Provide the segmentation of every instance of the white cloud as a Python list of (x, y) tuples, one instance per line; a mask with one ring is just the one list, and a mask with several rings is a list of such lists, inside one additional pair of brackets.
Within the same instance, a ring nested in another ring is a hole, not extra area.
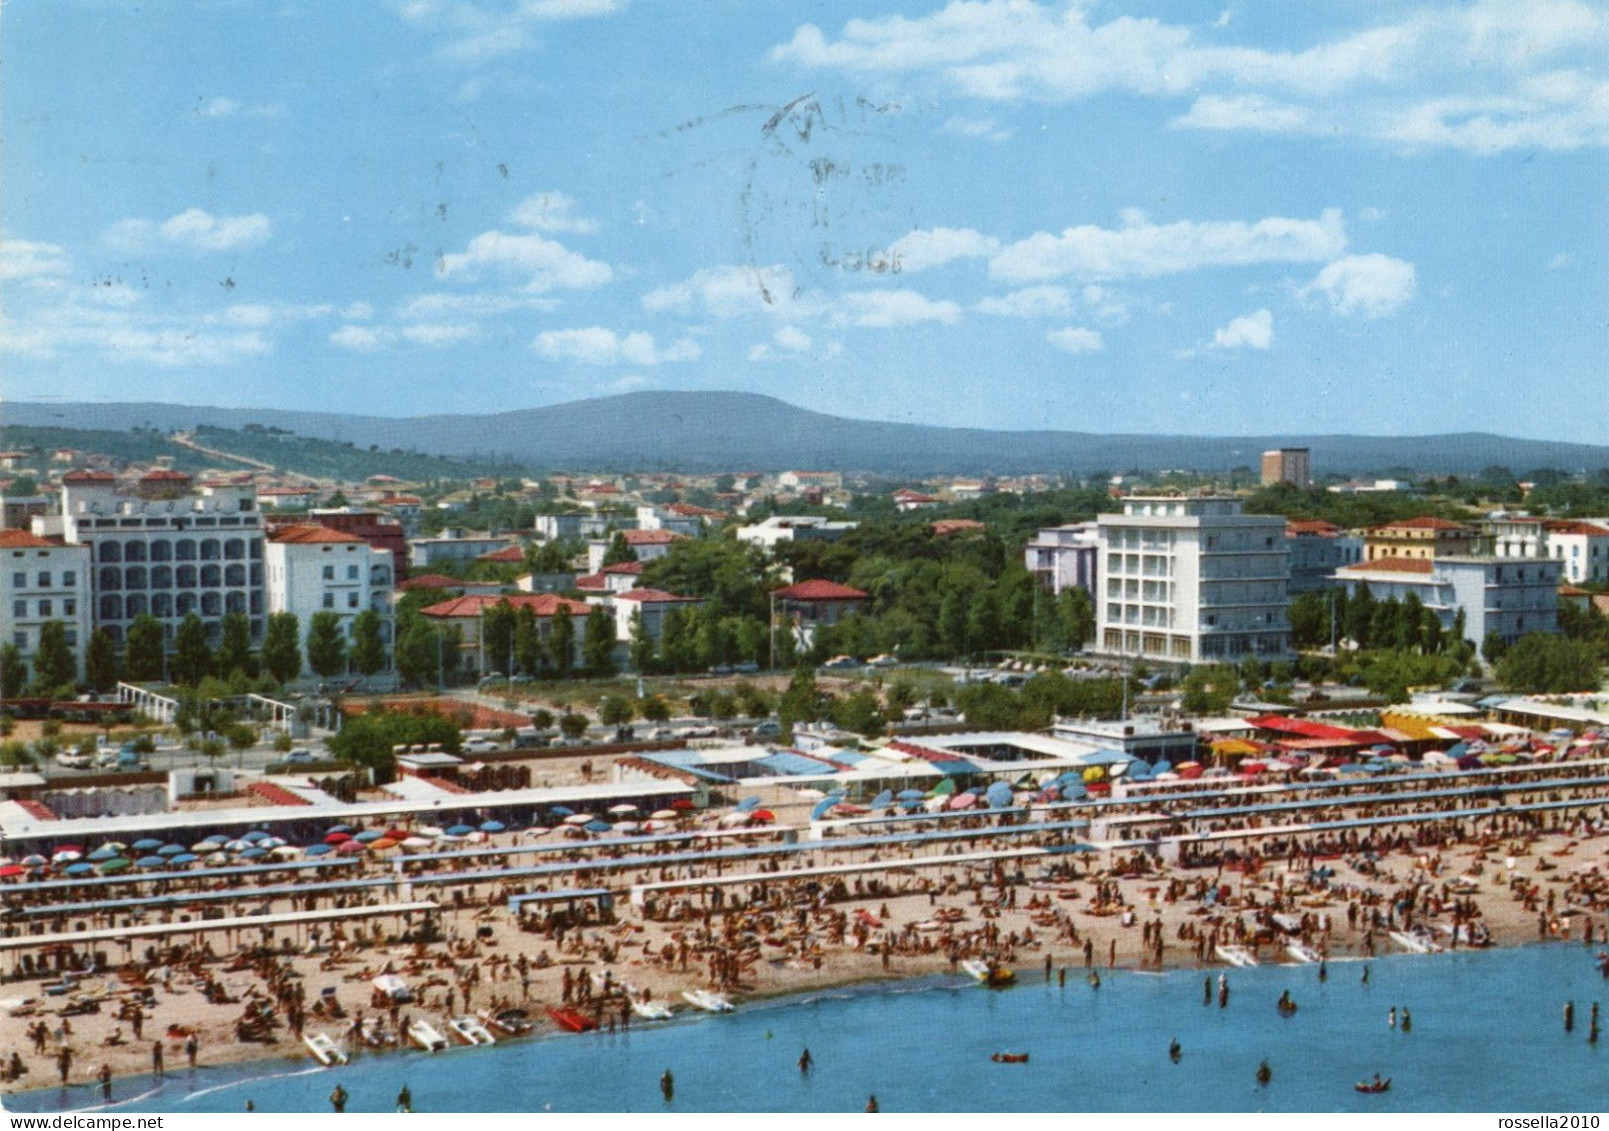
[(233, 99), (225, 97), (215, 97), (203, 105), (198, 111), (201, 116), (212, 118), (225, 118), (234, 115), (240, 108), (240, 103)]
[(531, 276), (525, 288), (534, 294), (557, 289), (578, 289), (601, 285), (613, 279), (609, 264), (589, 259), (537, 234), (513, 234), (493, 229), (474, 237), (463, 252), (443, 255), (438, 264), (438, 272), (445, 277), (460, 276), (474, 278), (487, 270)]
[(748, 351), (748, 361), (755, 362), (776, 360), (801, 356), (809, 352), (814, 344), (813, 337), (792, 325), (782, 327), (776, 331), (770, 342), (756, 344)]
[(1382, 317), (1396, 312), (1411, 301), (1416, 291), (1416, 273), (1413, 264), (1378, 253), (1344, 257), (1324, 267), (1308, 286), (1298, 293), (1304, 299), (1314, 294), (1322, 294), (1337, 312), (1344, 314), (1358, 313), (1370, 318)]
[(465, 0), (410, 0), (397, 9), (405, 20), (443, 34), (448, 39), (440, 49), (443, 56), (459, 62), (476, 63), (528, 49), (539, 43), (538, 30), (545, 24), (614, 14), (622, 8), (625, 0), (488, 0), (484, 3)]
[(394, 335), (386, 329), (352, 325), (345, 325), (329, 334), (329, 341), (337, 346), (359, 352), (372, 352), (389, 343)]
[(509, 221), (520, 226), (546, 232), (587, 234), (595, 232), (598, 226), (595, 222), (580, 215), (577, 203), (571, 198), (560, 192), (543, 192), (528, 197), (517, 205), (509, 214)]
[(1070, 315), (1076, 307), (1071, 292), (1064, 286), (1046, 285), (1020, 289), (1001, 296), (993, 296), (982, 299), (973, 308), (980, 313), (1006, 317), (1029, 318)]
[(647, 387), (651, 384), (649, 378), (640, 374), (628, 374), (596, 386), (600, 392), (611, 394), (620, 394), (634, 391)]
[[(1094, 15), (1105, 6), (1025, 0), (954, 0), (925, 15), (849, 19), (836, 38), (807, 23), (770, 53), (773, 60), (811, 68), (831, 68), (862, 77), (907, 76), (968, 97), (1005, 102), (1067, 102), (1110, 92), (1194, 103), (1174, 124), (1191, 128), (1285, 133), (1300, 130), (1489, 153), (1520, 147), (1563, 149), (1609, 145), (1609, 97), (1596, 77), (1609, 47), (1609, 15), (1577, 0), (1489, 0), (1408, 10), (1407, 15), (1273, 50), (1231, 42), (1227, 10), (1209, 28), (1120, 15), (1101, 24)], [(1508, 100), (1491, 111), (1457, 112), (1456, 105)]]
[(1066, 277), (1094, 280), (1158, 277), (1209, 267), (1243, 266), (1272, 262), (1312, 262), (1332, 259), (1344, 249), (1346, 237), (1340, 211), (1327, 209), (1317, 221), (1272, 217), (1254, 222), (1182, 221), (1159, 225), (1136, 213), (1125, 214), (1123, 227), (1110, 229), (1089, 225), (1065, 229), (1059, 236), (1042, 232), (1006, 246), (989, 262), (990, 274), (1001, 279), (1024, 282)]
[(1232, 319), (1226, 326), (1215, 331), (1210, 348), (1221, 349), (1233, 349), (1246, 347), (1262, 350), (1270, 348), (1273, 338), (1273, 322), (1271, 312), (1266, 309), (1261, 309), (1250, 314)]
[(643, 297), (643, 307), (650, 312), (702, 313), (721, 318), (757, 313), (780, 315), (786, 317), (808, 317), (819, 312), (819, 307), (806, 300), (791, 271), (784, 266), (745, 266), (730, 265), (699, 270), (687, 280), (655, 289)]
[(18, 240), (0, 240), (0, 280), (34, 278), (44, 276), (58, 276), (66, 274), (69, 268), (69, 261), (64, 249), (58, 245), (43, 242)]
[(443, 323), (421, 322), (408, 325), (400, 330), (400, 336), (410, 343), (432, 347), (441, 347), (456, 344), (476, 338), (480, 332), (475, 325)]
[(132, 218), (117, 221), (107, 229), (104, 238), (113, 247), (130, 253), (144, 252), (162, 244), (201, 251), (239, 251), (261, 246), (270, 237), (272, 225), (269, 218), (261, 214), (234, 216), (216, 216), (198, 208), (191, 208), (158, 224), (144, 219)]
[(1045, 339), (1054, 347), (1068, 353), (1075, 354), (1101, 351), (1104, 347), (1102, 336), (1098, 331), (1086, 328), (1069, 327), (1048, 332)]
[(961, 307), (953, 301), (931, 299), (912, 290), (846, 292), (838, 296), (829, 319), (833, 324), (872, 328), (894, 328), (930, 322), (953, 325), (961, 316)]
[(898, 240), (889, 248), (890, 257), (902, 271), (914, 272), (942, 266), (955, 260), (966, 258), (985, 258), (998, 251), (998, 241), (971, 229), (955, 229), (939, 227), (932, 229), (917, 229)]
[(357, 301), (350, 304), (341, 311), (341, 317), (349, 321), (363, 321), (373, 317), (374, 311), (372, 304), (364, 301)]
[(696, 342), (688, 338), (681, 338), (661, 349), (657, 345), (653, 336), (645, 332), (634, 332), (623, 335), (602, 327), (541, 332), (533, 343), (534, 350), (541, 356), (550, 360), (566, 360), (588, 365), (605, 366), (623, 362), (644, 366), (698, 359), (702, 351)]
[(995, 119), (987, 116), (981, 117), (953, 116), (944, 122), (941, 130), (951, 135), (997, 142), (1008, 140), (1013, 136), (1015, 130), (998, 128)]
[(1548, 270), (1561, 270), (1573, 264), (1572, 258), (1568, 253), (1560, 252), (1551, 257), (1547, 262), (1546, 266)]
[(398, 317), (407, 320), (433, 320), (448, 317), (471, 318), (490, 317), (517, 311), (542, 311), (554, 309), (558, 304), (556, 299), (520, 294), (506, 294), (491, 292), (459, 294), (447, 292), (431, 292), (413, 296), (402, 303), (397, 311)]

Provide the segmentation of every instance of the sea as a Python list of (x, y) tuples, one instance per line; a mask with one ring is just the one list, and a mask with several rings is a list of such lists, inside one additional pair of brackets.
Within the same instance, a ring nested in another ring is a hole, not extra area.
[[(1589, 1042), (1591, 1007), (1602, 1001), (1609, 1030), (1609, 981), (1598, 971), (1594, 948), (1558, 943), (1514, 949), (1331, 962), (1322, 980), (1317, 966), (1280, 965), (1156, 973), (1099, 970), (1100, 985), (1092, 986), (1080, 957), (1061, 979), (1023, 968), (1015, 987), (990, 990), (958, 977), (942, 976), (741, 1004), (729, 1015), (683, 1014), (670, 1023), (636, 1023), (627, 1032), (552, 1035), (434, 1053), (403, 1051), (358, 1056), (343, 1068), (314, 1068), (307, 1058), (172, 1071), (164, 1078), (117, 1079), (111, 1104), (102, 1103), (98, 1086), (47, 1087), (5, 1096), (9, 1113), (205, 1113), (245, 1111), (326, 1112), (337, 1082), (349, 1093), (348, 1111), (391, 1112), (405, 1084), (419, 1112), (863, 1112), (872, 1095), (883, 1112), (1588, 1112), (1601, 1110), (1609, 1090), (1609, 1036)], [(1385, 1094), (1359, 1094), (1353, 1086), (1378, 1074), (1392, 1083)], [(1282, 1017), (1276, 1003), (1287, 989), (1299, 1008)], [(1216, 1001), (1220, 971), (1228, 981), (1228, 1006)], [(1574, 1002), (1574, 1032), (1564, 1029), (1564, 1003)], [(996, 1062), (996, 1053), (1028, 1054), (1027, 1062)], [(664, 1098), (660, 1079), (671, 1072), (675, 1097)], [(814, 1066), (802, 1073), (798, 1061), (807, 1047)], [(1265, 1059), (1272, 1074), (1265, 1086), (1256, 1077)]]

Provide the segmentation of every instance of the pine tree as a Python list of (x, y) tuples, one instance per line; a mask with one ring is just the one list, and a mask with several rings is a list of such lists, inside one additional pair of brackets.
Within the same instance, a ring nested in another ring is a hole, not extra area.
[(513, 656), (521, 671), (530, 676), (537, 676), (542, 665), (543, 650), (534, 610), (523, 604), (515, 613), (513, 640)]
[(8, 642), (0, 646), (0, 698), (16, 698), (21, 696), (28, 680), (28, 670), (20, 649), (13, 643)]
[(118, 678), (118, 665), (115, 645), (110, 636), (104, 629), (97, 629), (92, 635), (86, 651), (85, 670), (86, 683), (97, 692), (109, 691), (116, 683)]
[(602, 560), (604, 567), (638, 561), (638, 554), (628, 543), (623, 532), (616, 532)]
[(603, 677), (615, 674), (616, 670), (613, 654), (616, 638), (616, 626), (614, 617), (610, 611), (600, 606), (595, 606), (587, 616), (584, 628), (583, 652), (586, 668), (591, 676)]
[(251, 653), (250, 626), (248, 618), (244, 613), (234, 612), (225, 615), (221, 623), (221, 639), (217, 659), (217, 671), (226, 677), (239, 670), (249, 677), (255, 674), (255, 664)]
[(275, 680), (282, 684), (288, 683), (300, 674), (302, 666), (299, 623), (296, 614), (288, 612), (271, 614), (268, 618), (262, 651), (263, 666)]
[(372, 609), (361, 611), (354, 619), (351, 628), (352, 643), (351, 656), (352, 667), (364, 676), (373, 675), (386, 667), (386, 650), (382, 632), (383, 624), (380, 615)]
[(50, 695), (63, 686), (75, 683), (77, 676), (77, 662), (72, 650), (66, 643), (65, 626), (62, 622), (53, 620), (46, 623), (41, 627), (38, 646), (33, 659), (34, 687), (41, 694)]
[(124, 660), (124, 672), (127, 679), (134, 682), (160, 681), (164, 673), (165, 645), (162, 624), (149, 614), (142, 614), (134, 619), (128, 630)]
[(171, 675), (174, 683), (191, 686), (196, 685), (211, 672), (213, 661), (212, 653), (208, 645), (205, 627), (200, 617), (192, 612), (182, 620), (175, 636), (175, 649), (171, 665)]
[(646, 631), (640, 609), (633, 612), (630, 623), (630, 661), (634, 669), (641, 674), (654, 670), (656, 649), (655, 643)]
[(575, 657), (575, 630), (568, 604), (560, 604), (552, 618), (549, 640), (549, 647), (557, 674), (561, 678), (568, 678), (573, 670)]
[(344, 673), (346, 665), (346, 637), (338, 614), (332, 611), (321, 611), (314, 614), (311, 620), (306, 643), (306, 654), (308, 665), (319, 677), (328, 678)]

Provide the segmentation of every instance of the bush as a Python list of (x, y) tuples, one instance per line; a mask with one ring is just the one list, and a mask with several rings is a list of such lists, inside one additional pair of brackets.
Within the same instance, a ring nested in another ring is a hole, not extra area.
[(567, 713), (559, 721), (558, 725), (564, 737), (572, 742), (579, 741), (585, 734), (590, 724), (586, 716), (574, 713)]

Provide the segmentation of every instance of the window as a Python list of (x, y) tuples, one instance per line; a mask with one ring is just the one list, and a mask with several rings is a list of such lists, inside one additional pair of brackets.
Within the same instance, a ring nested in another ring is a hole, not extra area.
[(76, 615), (76, 600), (72, 599), (65, 599), (63, 602), (63, 615), (68, 616), (72, 616)]
[(62, 587), (69, 588), (76, 586), (76, 575), (75, 571), (64, 571), (62, 575)]
[(77, 637), (76, 630), (67, 628), (64, 632), (64, 643), (70, 648), (77, 647)]
[(334, 565), (324, 565), (322, 573), (323, 580), (328, 581), (334, 581)]
[(47, 599), (39, 601), (39, 617), (53, 617), (53, 602)]
[(13, 643), (19, 649), (26, 652), (29, 646), (29, 637), (27, 631), (15, 631), (13, 635)]
[(51, 588), (51, 574), (48, 572), (40, 572), (38, 575), (38, 587), (43, 588)]
[(334, 609), (334, 594), (330, 593), (325, 593), (323, 596), (323, 607), (326, 609)]
[(354, 609), (359, 607), (359, 596), (357, 592), (348, 592), (348, 607)]
[(351, 581), (355, 581), (359, 579), (359, 567), (356, 565), (348, 565), (347, 570), (347, 579)]
[(25, 589), (27, 586), (27, 577), (26, 573), (13, 573), (13, 587), (19, 589)]
[(27, 615), (27, 602), (24, 600), (15, 600), (13, 607), (13, 615), (18, 618), (25, 618)]

